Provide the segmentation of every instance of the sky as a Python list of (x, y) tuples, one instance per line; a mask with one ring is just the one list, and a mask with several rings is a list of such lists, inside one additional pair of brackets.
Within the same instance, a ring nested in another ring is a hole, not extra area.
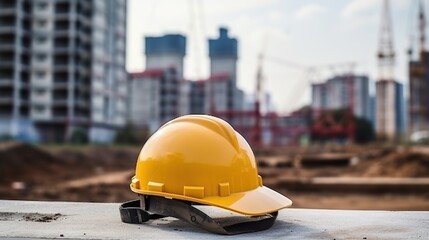
[[(247, 93), (254, 92), (259, 53), (263, 53), (265, 57), (262, 63), (264, 75), (264, 91), (270, 93), (273, 105), (278, 112), (285, 114), (310, 102), (310, 81), (321, 81), (330, 75), (346, 71), (345, 63), (355, 62), (354, 73), (368, 75), (373, 82), (377, 77), (377, 61), (376, 56), (381, 17), (382, 0), (316, 0), (312, 1), (304, 0), (297, 1), (287, 0), (128, 0), (127, 33), (127, 70), (131, 72), (144, 70), (145, 63), (144, 52), (144, 36), (156, 36), (172, 33), (179, 33), (187, 36), (187, 54), (185, 58), (185, 78), (192, 80), (203, 79), (209, 76), (208, 38), (216, 38), (218, 34), (218, 27), (228, 27), (230, 36), (237, 38), (239, 43), (238, 76), (238, 86)], [(408, 48), (410, 44), (410, 35), (415, 32), (414, 27), (417, 13), (415, 0), (390, 0), (393, 28), (393, 39), (396, 56), (395, 77), (398, 81), (406, 84), (408, 80), (407, 74)], [(320, 67), (317, 73), (309, 71), (309, 67), (333, 65), (339, 66), (335, 68)]]

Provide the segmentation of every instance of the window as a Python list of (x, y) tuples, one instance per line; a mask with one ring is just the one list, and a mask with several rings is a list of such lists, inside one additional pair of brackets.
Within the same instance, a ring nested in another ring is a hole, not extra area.
[(40, 79), (45, 77), (46, 73), (42, 71), (39, 71), (35, 73), (36, 77), (36, 78)]
[(104, 97), (103, 102), (103, 114), (105, 119), (107, 120), (109, 117), (109, 101), (107, 97)]
[(35, 91), (36, 95), (42, 95), (46, 93), (46, 89), (36, 89)]
[(39, 10), (43, 10), (47, 8), (47, 2), (39, 2), (36, 4), (36, 8)]
[(47, 58), (46, 54), (36, 54), (35, 57), (37, 61), (43, 61)]
[(35, 24), (36, 24), (37, 27), (42, 27), (46, 26), (47, 22), (46, 20), (37, 20)]
[(39, 105), (35, 106), (33, 107), (35, 108), (33, 108), (35, 112), (39, 112), (38, 113), (46, 111), (45, 110), (45, 106)]
[(42, 36), (38, 36), (35, 38), (36, 42), (41, 44), (46, 42), (47, 38), (48, 37)]

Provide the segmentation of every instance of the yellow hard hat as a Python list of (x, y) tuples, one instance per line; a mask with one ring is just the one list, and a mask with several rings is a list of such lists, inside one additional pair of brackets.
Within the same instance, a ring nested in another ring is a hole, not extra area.
[[(291, 200), (272, 190), (263, 186), (262, 179), (258, 174), (256, 162), (252, 150), (244, 138), (238, 133), (226, 122), (216, 117), (204, 115), (187, 115), (175, 119), (162, 126), (157, 132), (153, 134), (143, 147), (138, 157), (135, 175), (130, 185), (131, 190), (142, 196), (153, 196), (157, 199), (170, 199), (219, 207), (245, 215), (258, 216), (275, 213), (274, 220), (278, 210), (288, 207), (292, 204)], [(163, 215), (159, 211), (171, 213), (172, 212), (158, 209), (157, 213)], [(195, 219), (190, 219), (190, 223), (195, 223)], [(230, 234), (227, 232), (217, 232), (219, 233)], [(210, 228), (205, 229), (215, 232)], [(141, 201), (143, 205), (145, 200)]]

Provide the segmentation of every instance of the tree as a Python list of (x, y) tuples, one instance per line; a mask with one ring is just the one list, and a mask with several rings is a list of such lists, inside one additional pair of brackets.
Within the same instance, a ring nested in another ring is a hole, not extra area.
[(77, 129), (74, 129), (70, 137), (70, 143), (75, 144), (85, 144), (89, 141), (87, 132), (80, 128), (75, 128)]
[(372, 125), (368, 120), (363, 118), (355, 117), (355, 122), (356, 126), (355, 131), (355, 142), (361, 144), (369, 143), (370, 142), (375, 140), (375, 133)]
[(353, 129), (354, 142), (360, 144), (364, 144), (375, 140), (375, 135), (374, 130), (371, 123), (367, 119), (354, 116), (350, 115), (350, 111), (347, 109), (335, 109), (337, 110), (324, 111), (322, 115), (317, 119), (313, 119), (313, 120), (310, 126), (312, 127), (312, 139), (315, 140), (321, 140), (321, 141), (334, 139), (339, 140), (337, 139), (344, 140), (350, 137), (350, 133), (349, 130)]
[(114, 142), (118, 144), (123, 144), (140, 145), (146, 142), (149, 137), (149, 132), (147, 128), (140, 129), (136, 127), (132, 124), (131, 123), (127, 123), (122, 129), (118, 130), (118, 131), (115, 137)]

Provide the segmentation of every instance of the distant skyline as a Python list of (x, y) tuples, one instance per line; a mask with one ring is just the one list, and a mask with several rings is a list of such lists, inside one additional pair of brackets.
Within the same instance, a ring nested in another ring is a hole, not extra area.
[[(277, 58), (307, 66), (313, 66), (344, 62), (357, 62), (356, 74), (367, 74), (373, 82), (377, 78), (377, 62), (376, 55), (381, 14), (382, 0), (359, 0), (345, 1), (337, 0), (327, 1), (244, 0), (128, 0), (127, 65), (127, 71), (142, 71), (145, 65), (143, 43), (144, 36), (177, 33), (187, 35), (187, 54), (185, 58), (185, 78), (193, 80), (207, 78), (209, 73), (208, 38), (217, 37), (219, 26), (227, 27), (231, 36), (239, 40), (238, 85), (248, 93), (253, 93), (255, 86), (255, 80), (259, 53), (263, 50), (266, 56)], [(305, 70), (293, 68), (266, 59), (263, 64), (266, 90), (272, 94), (272, 101), (279, 112), (285, 113), (310, 102), (310, 89)], [(396, 57), (396, 68), (395, 75), (398, 80), (406, 85), (408, 80), (407, 56), (406, 52), (409, 45), (409, 32), (410, 18), (417, 19), (416, 9), (410, 17), (410, 8), (413, 0), (391, 0), (391, 8)]]

